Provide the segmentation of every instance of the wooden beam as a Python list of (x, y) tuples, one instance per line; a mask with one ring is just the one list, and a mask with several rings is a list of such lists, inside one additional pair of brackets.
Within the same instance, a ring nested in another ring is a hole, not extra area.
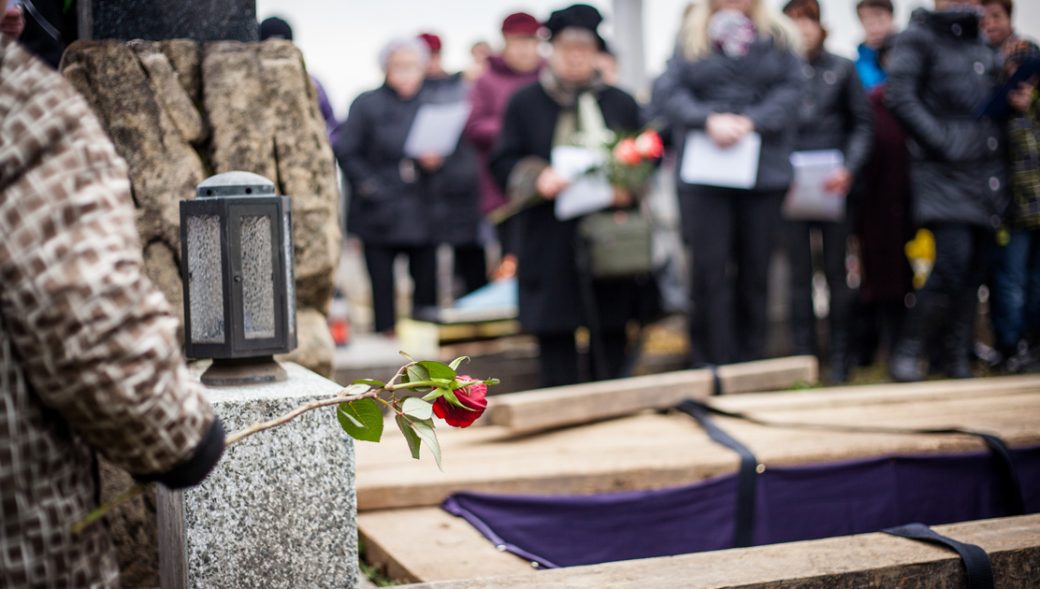
[[(459, 430), (439, 429), (444, 468), (442, 473), (430, 459), (411, 460), (395, 427), (388, 424), (383, 444), (357, 444), (359, 510), (369, 510), (437, 505), (454, 491), (543, 494), (570, 494), (660, 488), (688, 484), (737, 470), (736, 455), (712, 442), (688, 416), (645, 412), (633, 416), (530, 435), (518, 435), (498, 425)], [(766, 394), (713, 398), (713, 403), (775, 421), (822, 424), (914, 428), (958, 426), (997, 433), (1014, 446), (1040, 443), (1040, 380), (1033, 376), (837, 389), (784, 394)], [(851, 432), (820, 432), (788, 427), (768, 427), (719, 417), (718, 422), (751, 449), (766, 466), (816, 463), (894, 454), (954, 452), (984, 449), (982, 442), (970, 436)]]
[[(392, 555), (391, 561), (376, 561), (394, 571), (408, 571), (399, 580), (445, 581), (411, 586), (415, 589), (526, 589), (532, 586), (572, 589), (641, 589), (647, 587), (697, 589), (777, 589), (795, 587), (806, 589), (913, 587), (919, 589), (942, 589), (967, 586), (963, 566), (959, 558), (950, 550), (885, 534), (876, 533), (713, 552), (617, 562), (536, 572), (520, 558), (499, 552), (473, 529), (469, 535), (453, 532), (449, 541), (440, 536), (454, 517), (434, 509), (395, 512), (395, 517), (410, 524), (395, 537), (386, 523), (365, 515), (361, 520), (362, 533), (369, 542), (382, 542)], [(1035, 588), (1040, 577), (1040, 515), (1023, 516), (936, 526), (935, 531), (958, 540), (979, 545), (990, 555), (997, 587), (1004, 589)], [(434, 540), (418, 543), (416, 537)]]
[[(700, 369), (561, 387), (497, 396), (492, 406), (491, 423), (503, 426), (512, 432), (531, 432), (631, 414), (642, 409), (665, 408), (674, 406), (686, 398), (706, 399), (713, 394), (714, 382), (711, 370)], [(800, 383), (813, 384), (818, 380), (818, 362), (814, 356), (799, 356), (724, 366), (717, 369), (723, 393), (732, 394), (785, 389)]]

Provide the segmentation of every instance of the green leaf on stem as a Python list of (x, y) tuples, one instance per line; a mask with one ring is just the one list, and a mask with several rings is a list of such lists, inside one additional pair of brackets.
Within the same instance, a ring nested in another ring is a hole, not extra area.
[(424, 420), (420, 421), (412, 421), (411, 425), (414, 432), (427, 446), (433, 455), (437, 464), (439, 470), (443, 470), (441, 462), (441, 451), (432, 420)]
[(399, 351), (399, 354), (410, 362), (412, 363), (416, 363), (416, 360), (411, 356), (407, 353), (403, 351)]
[(419, 460), (419, 455), (421, 440), (413, 429), (409, 420), (404, 415), (396, 415), (395, 420), (399, 428), (407, 442), (413, 459)]
[(461, 356), (454, 359), (449, 365), (450, 368), (457, 371), (459, 367), (462, 363), (470, 361), (470, 356)]
[(379, 442), (382, 435), (384, 423), (382, 413), (377, 403), (372, 399), (367, 398), (339, 404), (337, 410), (337, 417), (343, 430), (354, 439), (364, 441)]
[(360, 379), (355, 381), (351, 384), (358, 385), (366, 385), (373, 388), (380, 388), (384, 387), (386, 383), (382, 381), (370, 379)]
[(402, 405), (402, 413), (419, 420), (426, 420), (431, 419), (433, 412), (433, 408), (432, 404), (416, 397), (410, 397), (405, 399)]
[(487, 386), (492, 386), (497, 385), (501, 383), (500, 379), (494, 378), (488, 378), (490, 379), (486, 379), (482, 382)]
[(427, 370), (430, 379), (445, 379), (448, 381), (454, 380), (456, 376), (456, 373), (454, 369), (442, 363), (433, 361), (422, 361), (417, 364)]
[[(406, 372), (402, 380), (406, 383), (429, 381), (430, 377), (428, 371), (420, 365), (413, 364), (406, 367)], [(420, 387), (422, 388), (413, 389), (419, 392), (426, 392), (432, 389), (434, 387)]]

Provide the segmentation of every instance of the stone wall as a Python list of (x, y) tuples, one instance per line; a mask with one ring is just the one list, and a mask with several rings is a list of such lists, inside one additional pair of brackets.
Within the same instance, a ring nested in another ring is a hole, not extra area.
[(180, 275), (179, 200), (194, 197), (196, 185), (210, 175), (237, 169), (256, 173), (273, 180), (280, 194), (292, 196), (299, 337), (299, 348), (289, 358), (321, 374), (331, 377), (334, 346), (325, 322), (340, 250), (337, 206), (339, 201), (334, 160), (313, 87), (299, 50), (287, 40), (256, 43), (171, 41), (79, 41), (68, 48), (62, 66), (65, 77), (88, 99), (129, 168), (147, 274), (165, 294), (179, 315), (184, 311)]

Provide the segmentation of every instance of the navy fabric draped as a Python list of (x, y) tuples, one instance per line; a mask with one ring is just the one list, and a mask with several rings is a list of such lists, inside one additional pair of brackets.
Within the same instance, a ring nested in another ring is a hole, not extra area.
[[(728, 475), (681, 487), (658, 490), (575, 496), (528, 496), (458, 493), (445, 500), (442, 508), (467, 520), (495, 545), (548, 568), (733, 548), (737, 484), (736, 475)], [(1013, 515), (998, 463), (989, 452), (893, 456), (806, 466), (770, 468), (758, 477), (753, 541), (758, 545), (872, 532), (913, 522), (932, 525)], [(1027, 513), (1040, 512), (1040, 445), (1011, 450)]]

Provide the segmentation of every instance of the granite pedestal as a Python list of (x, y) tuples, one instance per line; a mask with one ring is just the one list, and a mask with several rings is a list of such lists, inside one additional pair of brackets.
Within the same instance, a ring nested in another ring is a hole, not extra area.
[[(161, 584), (164, 589), (197, 588), (358, 587), (358, 570), (354, 449), (352, 440), (343, 433), (335, 417), (333, 406), (309, 412), (288, 424), (256, 434), (228, 449), (218, 466), (200, 486), (183, 492), (158, 492)], [(206, 393), (229, 433), (281, 415), (309, 401), (333, 396), (342, 387), (297, 365), (284, 364), (289, 376), (286, 382), (255, 386), (211, 389)]]

